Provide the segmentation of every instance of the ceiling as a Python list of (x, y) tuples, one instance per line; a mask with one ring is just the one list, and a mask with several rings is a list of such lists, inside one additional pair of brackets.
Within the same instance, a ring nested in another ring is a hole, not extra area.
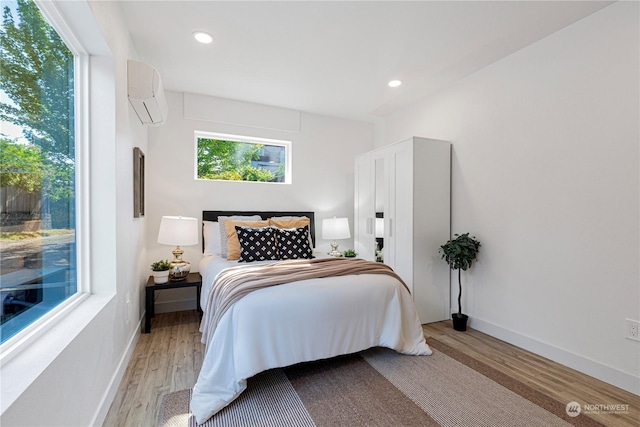
[[(288, 1), (146, 1), (120, 1), (125, 21), (141, 60), (154, 66), (160, 72), (165, 89), (203, 94), (283, 107), (326, 115), (372, 121), (420, 99), (606, 6), (612, 2), (582, 1), (410, 1)], [(212, 45), (196, 43), (191, 34), (197, 30), (207, 31), (216, 39)], [(389, 88), (386, 83), (393, 78), (404, 82), (399, 88)]]

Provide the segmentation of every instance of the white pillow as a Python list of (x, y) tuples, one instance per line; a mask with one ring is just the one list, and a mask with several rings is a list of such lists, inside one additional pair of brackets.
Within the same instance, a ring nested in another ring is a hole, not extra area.
[(221, 256), (221, 246), (219, 224), (218, 222), (210, 221), (203, 221), (203, 228), (204, 250), (204, 256), (209, 256), (214, 255)]

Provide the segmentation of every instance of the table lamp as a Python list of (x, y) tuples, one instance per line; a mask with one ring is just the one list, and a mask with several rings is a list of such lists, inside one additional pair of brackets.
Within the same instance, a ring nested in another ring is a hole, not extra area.
[(338, 218), (335, 217), (331, 218), (326, 218), (322, 220), (322, 235), (323, 239), (332, 240), (331, 247), (332, 250), (327, 254), (336, 257), (341, 256), (341, 252), (338, 251), (338, 243), (334, 240), (347, 239), (351, 237), (349, 227), (348, 218)]
[(171, 266), (169, 275), (169, 279), (173, 281), (177, 281), (185, 279), (190, 270), (190, 263), (182, 259), (183, 251), (180, 246), (196, 245), (198, 242), (198, 220), (195, 218), (176, 216), (162, 216), (157, 242), (161, 244), (172, 245), (177, 245), (173, 252), (174, 258), (171, 262)]

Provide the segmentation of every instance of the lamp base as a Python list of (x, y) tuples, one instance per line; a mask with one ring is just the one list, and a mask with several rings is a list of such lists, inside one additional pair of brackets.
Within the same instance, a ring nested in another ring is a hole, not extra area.
[(331, 251), (327, 254), (334, 257), (341, 257), (342, 255), (343, 254), (339, 251), (338, 250), (338, 246), (339, 246), (335, 241), (330, 244), (331, 248)]
[(169, 276), (170, 281), (177, 281), (184, 280), (190, 272), (190, 263), (182, 259), (183, 251), (178, 245), (173, 252), (174, 258), (171, 262), (171, 266)]
[(173, 281), (177, 281), (184, 280), (190, 272), (190, 263), (181, 259), (180, 261), (172, 261), (169, 275), (169, 280)]

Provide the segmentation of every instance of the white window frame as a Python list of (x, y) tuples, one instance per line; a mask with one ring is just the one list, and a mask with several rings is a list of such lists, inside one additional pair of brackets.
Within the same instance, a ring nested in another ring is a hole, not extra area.
[(69, 297), (0, 345), (0, 365), (5, 364), (35, 342), (90, 295), (90, 266), (89, 187), (89, 108), (89, 56), (70, 28), (53, 2), (37, 0), (35, 2), (43, 15), (74, 55), (74, 131), (75, 153), (75, 198), (76, 220), (75, 228), (76, 250), (76, 293)]
[[(194, 179), (200, 181), (222, 182), (235, 183), (244, 183), (268, 185), (288, 185), (292, 184), (292, 142), (287, 140), (270, 139), (258, 137), (229, 134), (201, 131), (194, 131)], [(239, 181), (229, 180), (203, 179), (198, 177), (198, 138), (224, 140), (240, 142), (278, 146), (285, 147), (285, 177), (284, 182), (273, 182), (251, 181), (237, 180)]]

